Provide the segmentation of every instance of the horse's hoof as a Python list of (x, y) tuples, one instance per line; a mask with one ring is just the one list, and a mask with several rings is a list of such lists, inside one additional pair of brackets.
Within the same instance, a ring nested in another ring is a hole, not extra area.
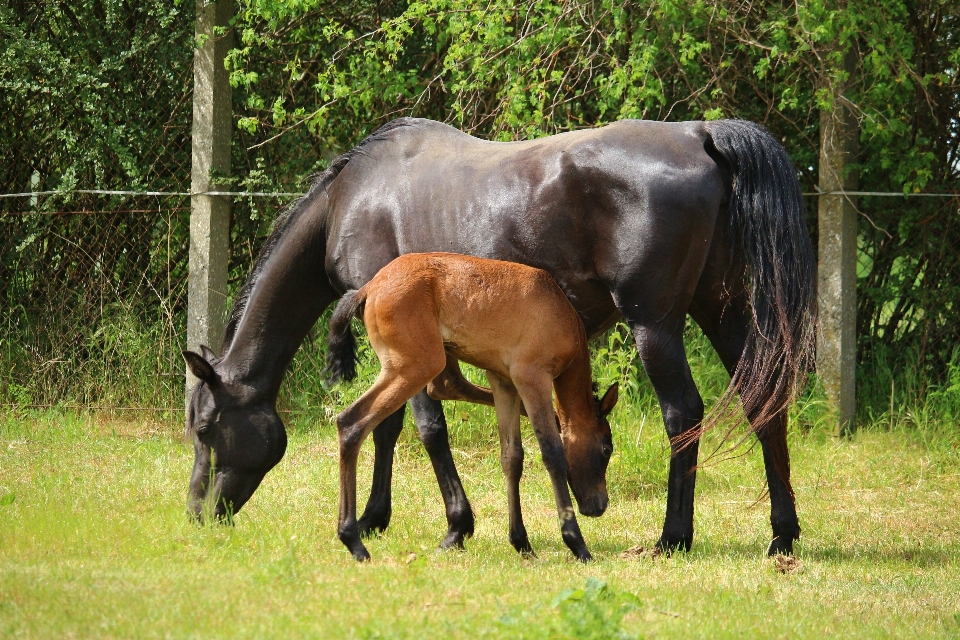
[(371, 560), (371, 556), (365, 547), (361, 543), (358, 546), (351, 549), (351, 554), (354, 559), (359, 562), (368, 562)]
[(593, 561), (593, 557), (588, 550), (584, 549), (583, 551), (574, 554), (577, 560), (578, 561), (585, 564)]
[(449, 550), (451, 549), (463, 551), (465, 548), (464, 542), (466, 537), (463, 533), (456, 531), (449, 531), (441, 543), (439, 547), (442, 550)]
[(779, 555), (788, 556), (793, 556), (793, 541), (794, 539), (788, 536), (776, 536), (771, 542), (767, 551), (767, 556), (772, 557)]
[(380, 514), (368, 516), (365, 513), (357, 522), (358, 531), (361, 538), (367, 538), (381, 535), (387, 529), (390, 519), (390, 514), (384, 515)]
[(658, 541), (655, 546), (663, 555), (670, 556), (676, 551), (688, 552), (692, 545), (692, 537), (675, 537), (664, 534)]
[(460, 550), (464, 550), (464, 541), (474, 535), (475, 522), (472, 510), (468, 507), (453, 514), (448, 514), (448, 531), (440, 546), (441, 549), (450, 549), (455, 548)]

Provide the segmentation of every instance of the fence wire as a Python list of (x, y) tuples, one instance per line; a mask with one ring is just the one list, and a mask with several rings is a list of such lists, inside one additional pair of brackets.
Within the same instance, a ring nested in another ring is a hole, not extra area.
[[(112, 13), (101, 15), (100, 3), (13, 3), (17, 31), (6, 34), (8, 50), (30, 62), (0, 78), (0, 196), (0, 215), (0, 404), (179, 409), (183, 406), (183, 365), (180, 355), (186, 327), (192, 101), (193, 11), (185, 5), (148, 0), (141, 3), (109, 3)], [(960, 308), (960, 218), (957, 197), (912, 193), (899, 200), (887, 192), (859, 191), (860, 227), (858, 329), (860, 363), (874, 372), (857, 392), (884, 400), (912, 384), (909, 394), (922, 395), (933, 385), (960, 387)], [(368, 117), (344, 118), (337, 124), (344, 140), (328, 139), (300, 127), (276, 142), (273, 133), (236, 131), (232, 162), (238, 177), (227, 192), (233, 199), (228, 294), (241, 286), (277, 212), (304, 186), (303, 179), (376, 126)], [(285, 382), (282, 403), (288, 410), (323, 406), (326, 393), (321, 384), (323, 324), (300, 351)], [(236, 117), (259, 114), (258, 110), (238, 87), (234, 105)], [(281, 85), (291, 75), (280, 59), (273, 76), (262, 75), (261, 82)], [(816, 238), (816, 193), (806, 198), (812, 235)], [(436, 110), (420, 114), (441, 119), (450, 106), (438, 101)], [(888, 182), (874, 175), (865, 185), (887, 190)]]

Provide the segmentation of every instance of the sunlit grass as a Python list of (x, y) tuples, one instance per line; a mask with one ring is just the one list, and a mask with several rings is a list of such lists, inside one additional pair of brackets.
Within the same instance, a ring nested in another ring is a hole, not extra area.
[[(430, 464), (412, 430), (406, 428), (397, 453), (392, 527), (381, 537), (367, 542), (374, 562), (357, 566), (336, 538), (336, 443), (330, 423), (291, 415), (289, 452), (230, 527), (196, 527), (184, 517), (184, 500), (192, 453), (175, 422), (64, 413), (6, 414), (0, 418), (0, 636), (29, 637), (610, 637), (616, 629), (638, 636), (954, 636), (960, 633), (960, 501), (960, 437), (948, 430), (922, 432), (915, 424), (892, 431), (866, 430), (843, 442), (810, 425), (791, 434), (795, 484), (803, 529), (798, 571), (782, 575), (763, 555), (770, 533), (759, 450), (705, 467), (699, 474), (694, 551), (671, 558), (624, 558), (619, 555), (632, 545), (652, 546), (662, 523), (667, 456), (660, 418), (625, 404), (612, 416), (617, 449), (610, 470), (611, 508), (600, 519), (580, 519), (596, 562), (584, 567), (572, 561), (559, 536), (548, 478), (530, 439), (522, 489), (525, 518), (537, 559), (521, 559), (506, 542), (506, 503), (492, 419), (480, 410), (448, 406), (455, 458), (477, 515), (477, 532), (463, 553), (434, 551), (445, 530), (442, 504)], [(372, 447), (365, 445), (359, 487), (369, 487)], [(593, 598), (586, 586), (589, 577), (605, 582), (607, 596)]]

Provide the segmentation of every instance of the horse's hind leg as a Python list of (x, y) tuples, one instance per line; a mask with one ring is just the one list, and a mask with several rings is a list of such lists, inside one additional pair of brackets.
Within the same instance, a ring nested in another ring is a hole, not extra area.
[(676, 549), (689, 550), (692, 543), (694, 529), (693, 522), (698, 440), (682, 446), (676, 442), (675, 438), (698, 426), (703, 416), (703, 402), (692, 378), (683, 344), (683, 329), (684, 315), (665, 321), (630, 323), (646, 371), (655, 389), (662, 412), (665, 428), (671, 440), (671, 455), (669, 466), (666, 510), (662, 534), (657, 544), (658, 549), (669, 552)]
[(402, 376), (384, 367), (373, 386), (337, 417), (340, 460), (340, 499), (338, 537), (357, 560), (367, 560), (370, 556), (361, 540), (359, 527), (356, 517), (356, 475), (358, 455), (364, 439), (377, 425), (400, 409), (432, 376), (427, 374), (418, 380), (416, 375)]
[(520, 433), (520, 398), (511, 384), (503, 380), (493, 372), (487, 370), (487, 376), (492, 388), (495, 405), (501, 449), (501, 466), (506, 479), (509, 517), (509, 539), (513, 547), (522, 554), (534, 554), (522, 518), (519, 487), (522, 475), (524, 455)]
[[(787, 411), (783, 410), (757, 432), (761, 444), (771, 504), (771, 522), (773, 539), (768, 549), (768, 555), (792, 554), (794, 540), (799, 539), (801, 530), (799, 524), (793, 492), (789, 484), (790, 478), (789, 454), (787, 446)], [(736, 297), (728, 303), (720, 294), (722, 287), (719, 283), (709, 287), (702, 281), (690, 313), (711, 342), (728, 372), (732, 375), (743, 352), (751, 321), (746, 301), (743, 297)], [(752, 424), (756, 427), (749, 407), (745, 407)]]
[(577, 521), (568, 485), (568, 466), (552, 402), (553, 396), (552, 379), (547, 375), (532, 371), (529, 376), (512, 372), (513, 382), (522, 398), (539, 444), (543, 461), (551, 479), (561, 527), (562, 538), (575, 557), (582, 562), (590, 561), (592, 557), (584, 540)]
[(758, 435), (762, 447), (765, 469), (771, 501), (771, 522), (773, 538), (768, 548), (768, 555), (792, 555), (794, 540), (799, 539), (801, 531), (797, 515), (794, 496), (789, 483), (790, 476), (789, 455), (787, 444), (787, 411), (780, 412), (776, 418), (765, 426)]
[(460, 367), (459, 360), (450, 354), (446, 354), (446, 365), (443, 371), (427, 385), (426, 392), (429, 397), (436, 400), (447, 400), (464, 401), (493, 407), (494, 399), (490, 389), (480, 387), (471, 383), (464, 377)]
[(373, 478), (370, 495), (363, 513), (358, 522), (360, 535), (364, 537), (384, 531), (388, 526), (391, 518), (392, 504), (391, 488), (392, 482), (392, 469), (396, 444), (402, 429), (405, 407), (403, 406), (381, 422), (372, 432), (375, 452)]
[(448, 525), (448, 531), (441, 544), (441, 548), (463, 548), (465, 538), (473, 535), (475, 522), (473, 512), (464, 490), (450, 450), (448, 429), (441, 403), (429, 397), (425, 391), (421, 391), (411, 399), (410, 403), (421, 439), (430, 458), (443, 497)]

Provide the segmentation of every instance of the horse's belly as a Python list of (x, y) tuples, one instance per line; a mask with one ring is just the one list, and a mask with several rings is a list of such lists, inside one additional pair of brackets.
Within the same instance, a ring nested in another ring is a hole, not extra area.
[(455, 329), (442, 323), (440, 329), (445, 351), (459, 360), (481, 369), (493, 371), (501, 376), (509, 378), (509, 363), (505, 362), (501, 352), (495, 345), (483, 345), (474, 331), (471, 336), (471, 332)]

